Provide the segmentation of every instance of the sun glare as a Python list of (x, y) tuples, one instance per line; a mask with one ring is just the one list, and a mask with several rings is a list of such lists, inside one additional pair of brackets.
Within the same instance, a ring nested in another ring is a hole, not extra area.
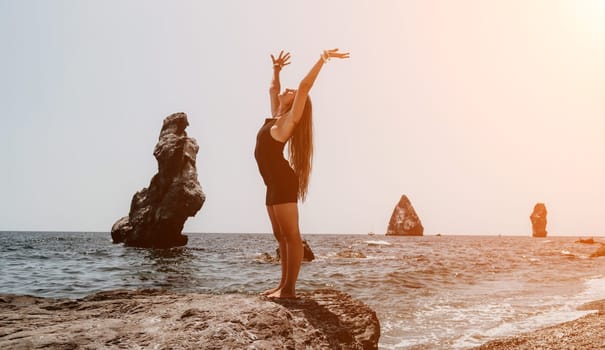
[(605, 35), (605, 0), (581, 0), (579, 1), (570, 1), (567, 6), (569, 11), (573, 17), (574, 21), (578, 24), (578, 28), (591, 37), (591, 39), (602, 39)]

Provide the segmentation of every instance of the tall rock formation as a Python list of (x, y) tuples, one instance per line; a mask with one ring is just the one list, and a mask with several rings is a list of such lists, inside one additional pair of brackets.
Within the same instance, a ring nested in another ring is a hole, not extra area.
[(162, 248), (167, 248), (186, 245), (188, 240), (187, 236), (181, 234), (185, 222), (188, 217), (193, 216), (200, 210), (205, 200), (205, 196), (197, 179), (196, 162), (196, 157), (199, 147), (195, 139), (187, 136), (185, 129), (189, 124), (185, 113), (175, 113), (164, 119), (158, 142), (153, 153), (158, 163), (158, 173), (153, 176), (148, 188), (144, 188), (133, 195), (129, 215), (121, 218), (112, 226), (111, 235), (114, 243), (123, 243), (128, 246)]
[(547, 221), (547, 211), (544, 203), (537, 203), (534, 207), (532, 214), (530, 216), (530, 220), (532, 224), (532, 237), (546, 237), (547, 235), (546, 227)]
[(407, 196), (404, 194), (394, 209), (389, 223), (386, 235), (415, 236), (422, 236), (424, 229), (420, 220)]

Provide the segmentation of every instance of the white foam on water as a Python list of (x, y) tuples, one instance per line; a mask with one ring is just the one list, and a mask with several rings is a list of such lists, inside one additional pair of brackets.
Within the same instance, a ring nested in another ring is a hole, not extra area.
[[(472, 345), (478, 345), (484, 342), (480, 340), (458, 344), (454, 344), (455, 339), (459, 338), (462, 334), (467, 334), (469, 329), (476, 329), (483, 324), (492, 324), (503, 318), (513, 318), (515, 311), (511, 304), (493, 302), (465, 305), (448, 305), (448, 300), (442, 300), (441, 302), (430, 306), (426, 305), (422, 310), (415, 311), (412, 320), (393, 320), (382, 322), (381, 327), (385, 333), (398, 333), (405, 334), (405, 338), (396, 336), (396, 343), (391, 339), (381, 338), (380, 349), (402, 349), (414, 346), (424, 346), (437, 349), (463, 348)], [(448, 319), (447, 323), (441, 322), (442, 319)]]
[[(605, 299), (605, 277), (600, 276), (587, 280), (584, 284), (585, 288), (579, 293), (568, 298), (556, 297), (550, 300), (542, 300), (546, 304), (557, 306), (550, 310), (522, 319), (511, 322), (504, 322), (492, 328), (481, 330), (464, 335), (455, 341), (452, 348), (457, 349), (463, 349), (468, 347), (477, 346), (490, 340), (503, 337), (511, 336), (574, 320), (586, 315), (596, 312), (595, 310), (577, 310), (577, 307), (585, 303), (596, 300)], [(500, 316), (503, 316), (502, 311), (497, 309)]]
[(595, 311), (561, 310), (557, 310), (510, 323), (505, 323), (490, 329), (477, 333), (473, 333), (460, 337), (454, 344), (453, 349), (463, 349), (468, 347), (477, 346), (490, 340), (494, 339), (532, 331), (552, 325), (570, 321), (591, 313)]
[[(438, 329), (429, 330), (413, 336), (408, 335), (410, 334), (414, 333), (414, 326), (404, 321), (387, 321), (380, 324), (383, 331), (391, 331), (395, 328), (408, 336), (403, 337), (399, 336), (392, 339), (386, 339), (390, 337), (383, 334), (380, 339), (379, 345), (379, 349), (391, 350), (402, 349), (423, 344), (433, 345), (438, 343), (443, 337), (443, 332), (448, 330)], [(393, 340), (399, 341), (395, 344)]]
[(599, 276), (598, 277), (594, 277), (586, 281), (585, 284), (587, 286), (586, 290), (577, 296), (585, 302), (587, 302), (601, 299), (605, 299), (605, 277)]
[(392, 246), (392, 243), (382, 240), (367, 240), (363, 242), (369, 245), (375, 245), (388, 246)]

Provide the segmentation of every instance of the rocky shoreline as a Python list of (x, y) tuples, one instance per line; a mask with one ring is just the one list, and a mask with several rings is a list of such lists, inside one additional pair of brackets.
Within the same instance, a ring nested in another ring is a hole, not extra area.
[(596, 310), (596, 312), (589, 314), (578, 319), (540, 329), (535, 331), (491, 341), (473, 349), (476, 350), (513, 350), (535, 349), (548, 350), (571, 349), (601, 349), (605, 348), (605, 300), (599, 300), (579, 306), (578, 310)]
[(380, 325), (375, 312), (361, 302), (344, 293), (331, 289), (322, 289), (299, 293), (299, 298), (292, 300), (272, 300), (253, 294), (225, 294), (219, 295), (188, 293), (175, 293), (164, 290), (146, 289), (140, 290), (117, 290), (97, 293), (81, 299), (58, 299), (6, 294), (0, 295), (0, 349), (97, 349), (151, 348), (159, 349), (377, 349), (380, 335)]
[[(346, 294), (333, 289), (322, 289), (298, 293), (300, 298), (293, 300), (272, 300), (253, 294), (211, 294), (179, 293), (155, 289), (116, 290), (97, 293), (81, 299), (59, 299), (7, 294), (0, 294), (0, 349), (97, 349), (151, 348), (164, 349), (217, 349), (234, 348), (269, 349), (377, 349), (380, 335), (380, 326), (376, 313), (363, 303)], [(581, 305), (578, 310), (595, 310), (595, 312), (572, 321), (509, 337), (493, 340), (472, 349), (479, 350), (548, 349), (590, 349), (605, 348), (605, 299)]]

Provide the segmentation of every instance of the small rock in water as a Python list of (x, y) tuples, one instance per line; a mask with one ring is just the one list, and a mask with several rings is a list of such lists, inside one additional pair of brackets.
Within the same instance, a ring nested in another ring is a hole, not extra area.
[(257, 261), (263, 263), (279, 263), (280, 260), (276, 257), (271, 256), (269, 253), (265, 252), (262, 252), (256, 259)]
[(362, 253), (362, 252), (351, 250), (353, 249), (347, 249), (337, 253), (336, 256), (340, 258), (366, 258), (365, 254)]
[[(315, 256), (309, 245), (307, 241), (303, 239), (302, 241), (303, 247), (303, 261), (306, 262), (310, 262), (314, 260)], [(281, 258), (280, 255), (280, 251), (279, 246), (276, 250), (276, 260), (279, 262)]]
[(601, 245), (597, 250), (596, 252), (590, 255), (591, 258), (605, 256), (605, 244), (601, 244)]

